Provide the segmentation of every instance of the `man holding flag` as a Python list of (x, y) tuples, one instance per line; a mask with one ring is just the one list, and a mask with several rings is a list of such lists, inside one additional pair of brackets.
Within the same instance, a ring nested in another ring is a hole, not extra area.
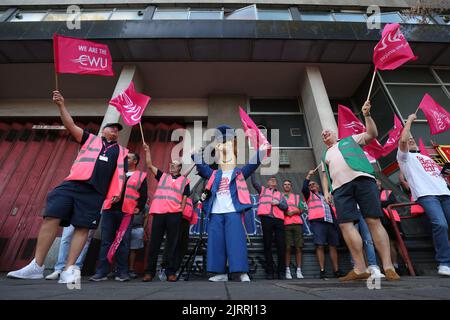
[(339, 225), (354, 262), (354, 268), (345, 277), (341, 277), (340, 281), (362, 280), (370, 277), (363, 255), (363, 245), (361, 237), (354, 225), (359, 219), (358, 205), (363, 216), (368, 226), (378, 252), (382, 261), (387, 280), (398, 280), (399, 278), (391, 262), (389, 238), (379, 219), (382, 217), (381, 205), (373, 168), (361, 147), (369, 144), (378, 134), (376, 125), (370, 114), (370, 101), (366, 101), (362, 108), (362, 112), (366, 123), (366, 132), (349, 136), (339, 141), (335, 132), (325, 129), (322, 134), (323, 140), (327, 148), (322, 157), (323, 169), (323, 177), (322, 181), (325, 198), (330, 205), (332, 201), (331, 191), (332, 192)]
[(431, 222), (432, 226), (432, 232), (436, 254), (435, 258), (439, 264), (438, 269), (438, 275), (450, 276), (450, 249), (448, 232), (450, 220), (450, 191), (447, 187), (446, 181), (442, 176), (440, 167), (429, 157), (419, 153), (417, 145), (410, 132), (412, 124), (416, 118), (416, 114), (411, 114), (408, 118), (402, 133), (397, 154), (397, 158), (401, 171), (405, 175), (412, 193), (413, 200), (418, 202), (423, 207)]
[(131, 217), (140, 213), (144, 208), (147, 198), (147, 184), (146, 173), (136, 169), (140, 159), (138, 153), (128, 153), (128, 171), (126, 174), (126, 186), (123, 190), (119, 202), (111, 203), (111, 201), (105, 201), (102, 219), (101, 245), (99, 257), (100, 263), (96, 271), (96, 274), (89, 279), (91, 281), (102, 281), (107, 280), (107, 276), (110, 270), (110, 264), (116, 250), (115, 260), (117, 265), (117, 274), (114, 280), (121, 281), (129, 281), (128, 268), (128, 261), (131, 227)]
[(63, 124), (77, 142), (81, 144), (81, 149), (73, 164), (69, 175), (65, 181), (48, 194), (46, 210), (37, 241), (35, 257), (32, 262), (20, 270), (9, 272), (7, 276), (12, 278), (27, 279), (43, 279), (44, 261), (57, 234), (59, 226), (73, 225), (75, 229), (65, 270), (61, 273), (59, 283), (72, 283), (80, 280), (80, 271), (75, 263), (87, 240), (89, 229), (97, 229), (103, 202), (106, 200), (114, 203), (119, 201), (124, 183), (124, 177), (127, 170), (127, 158), (128, 150), (117, 143), (119, 132), (123, 127), (118, 123), (109, 123), (104, 126), (100, 137), (90, 133), (87, 129), (82, 129), (76, 125), (66, 108), (63, 97), (59, 91), (53, 91), (53, 100), (58, 106)]

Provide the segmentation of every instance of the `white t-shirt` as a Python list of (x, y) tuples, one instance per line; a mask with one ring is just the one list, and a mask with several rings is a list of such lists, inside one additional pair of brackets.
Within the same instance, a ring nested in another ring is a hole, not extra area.
[(450, 191), (447, 187), (446, 181), (444, 179), (441, 175), (441, 168), (430, 158), (419, 153), (403, 152), (398, 148), (397, 158), (400, 168), (408, 182), (410, 187), (413, 199), (417, 200), (418, 197), (433, 195), (450, 195)]
[(212, 213), (216, 214), (220, 214), (234, 212), (236, 211), (234, 205), (232, 201), (230, 190), (230, 183), (233, 170), (228, 171), (222, 171), (222, 175), (220, 183), (212, 208)]

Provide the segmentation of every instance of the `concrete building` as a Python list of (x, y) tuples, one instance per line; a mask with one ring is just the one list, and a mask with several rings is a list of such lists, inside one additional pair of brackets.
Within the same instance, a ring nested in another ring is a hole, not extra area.
[[(381, 142), (385, 142), (395, 114), (404, 120), (416, 109), (424, 93), (428, 91), (443, 107), (450, 107), (450, 52), (449, 3), (444, 1), (426, 1), (430, 10), (414, 15), (404, 12), (416, 4), (416, 0), (380, 1), (321, 0), (315, 1), (225, 0), (168, 1), (118, 0), (77, 0), (78, 8), (70, 7), (71, 1), (19, 0), (1, 0), (0, 5), (0, 146), (0, 169), (3, 179), (0, 183), (0, 270), (8, 269), (25, 261), (32, 253), (36, 239), (37, 221), (45, 206), (45, 192), (58, 182), (55, 177), (64, 176), (77, 150), (61, 131), (33, 129), (33, 125), (59, 125), (58, 113), (51, 100), (51, 92), (55, 86), (53, 62), (52, 37), (54, 33), (97, 41), (108, 45), (114, 62), (115, 77), (59, 75), (59, 87), (66, 99), (68, 108), (78, 122), (96, 131), (101, 124), (119, 119), (119, 113), (107, 103), (133, 79), (141, 92), (152, 96), (152, 100), (144, 115), (145, 136), (164, 150), (171, 143), (168, 134), (176, 128), (186, 128), (193, 132), (194, 120), (202, 120), (204, 128), (212, 128), (222, 123), (240, 128), (238, 106), (244, 107), (257, 124), (280, 132), (280, 164), (279, 177), (294, 176), (297, 193), (306, 171), (316, 167), (322, 153), (321, 131), (325, 128), (336, 128), (337, 104), (344, 104), (357, 112), (365, 99), (373, 70), (372, 59), (373, 48), (380, 38), (380, 29), (368, 29), (376, 23), (399, 22), (418, 59), (395, 71), (377, 73), (374, 89), (371, 96), (374, 118), (379, 127)], [(393, 153), (378, 162), (377, 167), (385, 173), (384, 182), (392, 188), (396, 188), (398, 170)], [(45, 160), (33, 156), (44, 143), (62, 140), (72, 147), (70, 156), (61, 150)], [(413, 133), (431, 146), (429, 132), (424, 115), (419, 113), (419, 123), (414, 125)], [(140, 140), (139, 130), (128, 128), (121, 138), (121, 142), (139, 150)], [(449, 144), (450, 136), (449, 132), (432, 137), (436, 144)], [(62, 159), (58, 168), (48, 166), (52, 159)], [(167, 154), (159, 160), (158, 166), (166, 165)], [(192, 174), (194, 182), (199, 180)]]

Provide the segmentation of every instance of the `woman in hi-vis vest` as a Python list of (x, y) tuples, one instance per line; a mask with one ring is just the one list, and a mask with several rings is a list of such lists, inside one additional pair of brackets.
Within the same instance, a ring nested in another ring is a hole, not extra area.
[(210, 196), (204, 202), (203, 209), (208, 219), (207, 271), (216, 274), (208, 279), (214, 282), (228, 281), (227, 270), (228, 261), (228, 272), (238, 274), (241, 282), (249, 282), (246, 234), (243, 218), (243, 213), (253, 207), (245, 179), (249, 177), (260, 165), (261, 151), (266, 149), (266, 146), (261, 147), (257, 156), (241, 168), (237, 168), (237, 142), (235, 130), (228, 126), (224, 125), (217, 128), (215, 140), (216, 144), (215, 149), (216, 162), (219, 166), (219, 170), (213, 170), (203, 160), (202, 153), (194, 153), (192, 157), (196, 164), (199, 175), (208, 181), (205, 189), (209, 191)]

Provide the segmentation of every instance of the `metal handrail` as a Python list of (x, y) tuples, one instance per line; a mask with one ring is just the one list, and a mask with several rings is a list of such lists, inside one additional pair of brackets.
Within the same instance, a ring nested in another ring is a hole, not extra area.
[[(418, 204), (415, 202), (404, 202), (402, 203), (392, 204), (387, 207), (391, 224), (395, 232), (401, 254), (407, 266), (410, 276), (416, 276), (408, 251), (404, 242), (402, 238), (396, 222), (394, 216), (392, 212), (393, 209), (398, 208), (406, 207), (410, 207)], [(401, 217), (401, 219), (409, 219), (415, 217), (411, 215), (412, 216)]]

